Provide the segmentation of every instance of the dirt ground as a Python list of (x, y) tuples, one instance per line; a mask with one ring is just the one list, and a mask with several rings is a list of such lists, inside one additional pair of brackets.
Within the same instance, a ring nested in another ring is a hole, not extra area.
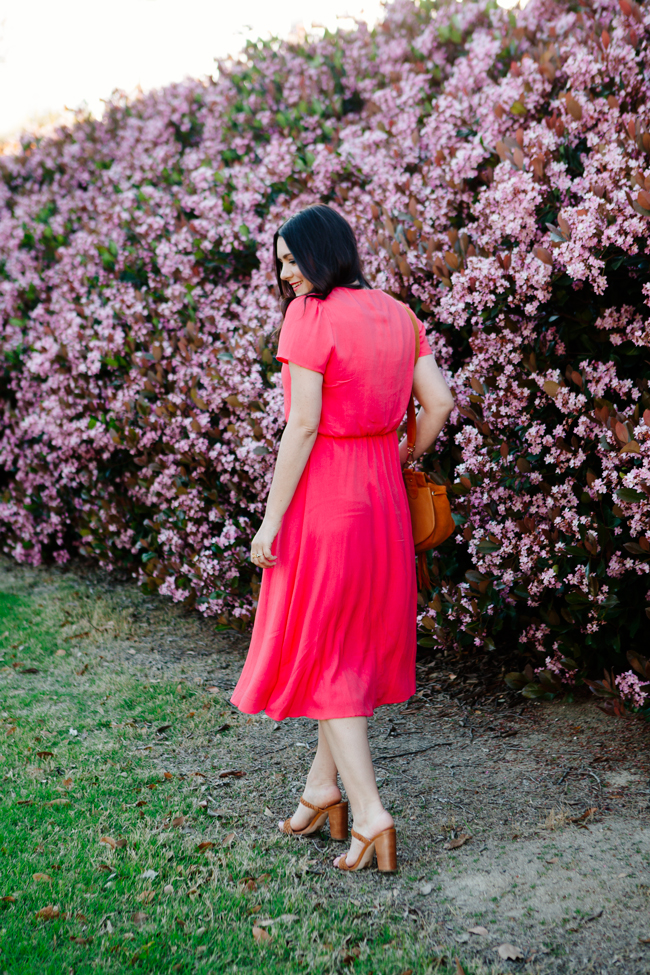
[[(418, 665), (419, 693), (406, 704), (382, 708), (370, 722), (370, 736), (381, 795), (397, 822), (399, 872), (392, 876), (370, 871), (348, 876), (329, 869), (332, 858), (345, 848), (322, 834), (315, 839), (285, 840), (304, 845), (305, 868), (321, 891), (323, 903), (346, 897), (364, 914), (391, 908), (409, 928), (440, 946), (440, 955), (477, 960), (490, 972), (650, 974), (650, 727), (639, 720), (607, 718), (592, 703), (560, 704), (533, 703), (509, 694), (471, 705), (462, 689), (456, 693), (450, 657)], [(189, 734), (172, 742), (153, 730), (146, 747), (163, 768), (178, 772), (202, 770), (207, 777), (196, 802), (206, 803), (216, 831), (262, 836), (291, 812), (300, 794), (316, 741), (316, 723), (303, 718), (277, 723), (263, 716), (241, 716), (231, 705), (221, 727), (215, 729), (208, 751)], [(247, 638), (230, 631), (216, 632), (214, 623), (155, 597), (145, 599), (133, 586), (96, 575), (84, 577), (86, 586), (112, 600), (129, 621), (128, 635), (76, 653), (101, 653), (108, 668), (119, 661), (151, 681), (170, 678), (228, 692), (234, 687), (246, 653)], [(243, 772), (243, 777), (218, 775), (227, 768)], [(511, 945), (512, 960), (503, 959), (504, 945)]]

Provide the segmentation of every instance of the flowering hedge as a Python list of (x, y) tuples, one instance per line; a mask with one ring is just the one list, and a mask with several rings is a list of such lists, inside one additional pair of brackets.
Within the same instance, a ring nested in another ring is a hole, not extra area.
[(535, 0), (515, 16), (488, 2), (395, 1), (380, 28), (330, 34), (298, 44), (258, 43), (210, 83), (188, 81), (131, 101), (116, 96), (101, 122), (82, 118), (50, 139), (24, 138), (21, 153), (0, 159), (1, 444), (0, 521), (5, 550), (21, 561), (66, 560), (76, 549), (107, 566), (130, 565), (147, 587), (189, 601), (226, 624), (245, 626), (252, 616), (259, 579), (245, 556), (267, 492), (283, 415), (272, 333), (279, 323), (269, 258), (271, 235), (286, 215), (314, 201), (332, 202), (358, 231), (369, 278), (408, 302), (429, 324), (431, 339), (459, 406), (426, 466), (451, 485), (459, 531), (433, 558), (434, 588), (423, 604), (424, 643), (440, 640), (462, 647), (522, 642), (532, 667), (511, 681), (539, 695), (623, 660), (623, 651), (649, 644), (650, 448), (648, 220), (650, 216), (649, 11), (628, 0), (595, 0), (581, 7)]

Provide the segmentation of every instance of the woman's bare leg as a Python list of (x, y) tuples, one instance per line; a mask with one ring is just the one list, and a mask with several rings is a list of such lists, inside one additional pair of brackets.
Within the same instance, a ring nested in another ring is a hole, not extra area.
[[(314, 805), (322, 807), (335, 803), (340, 800), (341, 794), (337, 782), (337, 768), (331, 753), (329, 745), (323, 733), (322, 722), (319, 722), (319, 732), (318, 747), (304, 788), (303, 795), (306, 800)], [(290, 821), (293, 829), (299, 830), (307, 826), (314, 816), (314, 811), (300, 804)]]
[[(394, 825), (392, 817), (383, 806), (377, 787), (368, 740), (366, 716), (325, 720), (319, 723), (319, 734), (326, 739), (333, 762), (339, 773), (352, 807), (354, 829), (363, 836), (371, 838)], [(358, 840), (352, 838), (349, 854), (346, 858), (349, 864), (354, 864), (363, 846)]]

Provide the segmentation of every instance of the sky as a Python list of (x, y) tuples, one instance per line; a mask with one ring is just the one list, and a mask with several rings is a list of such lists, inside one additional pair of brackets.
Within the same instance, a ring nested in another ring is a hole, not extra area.
[(313, 24), (335, 29), (337, 25), (352, 27), (356, 17), (375, 23), (383, 10), (379, 0), (195, 0), (5, 0), (0, 0), (0, 141), (15, 138), (23, 128), (32, 128), (83, 104), (100, 117), (104, 102), (116, 87), (132, 94), (139, 86), (146, 91), (189, 76), (200, 77), (215, 73), (214, 58), (237, 54), (247, 37), (287, 36), (301, 24), (309, 30)]

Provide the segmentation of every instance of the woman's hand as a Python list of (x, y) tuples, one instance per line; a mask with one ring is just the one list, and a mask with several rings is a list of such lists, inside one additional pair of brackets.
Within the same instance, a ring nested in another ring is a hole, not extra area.
[(272, 554), (271, 547), (280, 527), (279, 525), (274, 525), (265, 518), (253, 540), (251, 546), (251, 560), (253, 564), (260, 567), (269, 568), (273, 567), (278, 557)]

